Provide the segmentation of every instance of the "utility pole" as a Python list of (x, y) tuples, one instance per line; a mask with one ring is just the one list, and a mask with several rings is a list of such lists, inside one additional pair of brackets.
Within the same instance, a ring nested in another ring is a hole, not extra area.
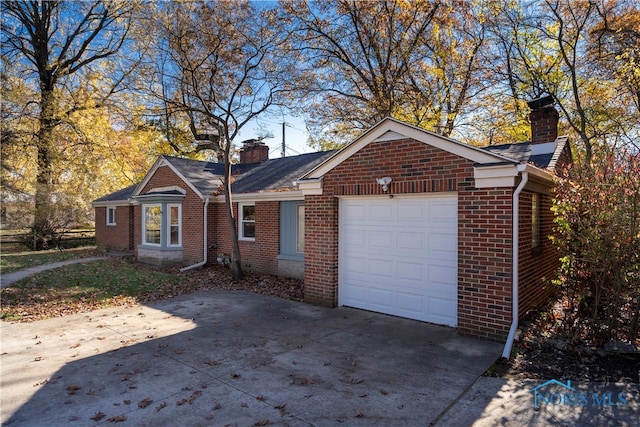
[(286, 155), (286, 149), (285, 136), (285, 132), (286, 122), (283, 121), (282, 126), (282, 142), (281, 153), (281, 157), (285, 157)]

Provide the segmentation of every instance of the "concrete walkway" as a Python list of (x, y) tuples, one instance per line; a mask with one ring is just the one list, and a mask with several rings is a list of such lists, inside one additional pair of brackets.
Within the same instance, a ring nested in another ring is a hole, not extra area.
[(57, 262), (33, 267), (6, 274), (0, 275), (0, 289), (9, 286), (15, 282), (47, 270), (59, 268), (67, 265), (79, 263), (84, 263), (107, 259), (107, 257), (91, 257), (87, 258), (81, 258)]

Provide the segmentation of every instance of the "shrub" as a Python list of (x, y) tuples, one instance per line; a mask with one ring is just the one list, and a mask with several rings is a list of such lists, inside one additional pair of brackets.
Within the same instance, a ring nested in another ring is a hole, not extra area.
[(552, 239), (563, 256), (562, 261), (560, 285), (568, 302), (565, 313), (564, 330), (568, 337), (580, 337), (593, 344), (600, 344), (605, 341), (627, 339), (633, 343), (638, 336), (638, 325), (640, 313), (640, 159), (637, 154), (624, 153), (620, 154), (608, 153), (595, 158), (591, 165), (575, 166), (568, 171), (567, 177), (559, 182), (555, 191), (556, 236)]

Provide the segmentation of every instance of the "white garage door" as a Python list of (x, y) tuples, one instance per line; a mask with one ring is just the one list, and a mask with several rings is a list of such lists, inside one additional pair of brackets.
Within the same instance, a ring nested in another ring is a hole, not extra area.
[(340, 200), (339, 259), (339, 304), (424, 321), (452, 326), (457, 326), (457, 194), (449, 194), (423, 197), (367, 198), (346, 198)]

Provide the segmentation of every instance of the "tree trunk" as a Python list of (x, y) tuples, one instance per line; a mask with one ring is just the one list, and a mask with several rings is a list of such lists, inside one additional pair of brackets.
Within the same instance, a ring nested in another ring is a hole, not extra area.
[(52, 225), (50, 221), (52, 209), (51, 192), (52, 194), (53, 173), (52, 162), (54, 154), (54, 148), (53, 139), (55, 124), (53, 97), (53, 90), (48, 88), (43, 84), (41, 99), (41, 110), (39, 120), (39, 129), (37, 135), (37, 170), (33, 227), (34, 239), (34, 250), (46, 248), (47, 244), (47, 240), (46, 236), (49, 232)]
[(232, 251), (230, 263), (230, 268), (233, 282), (241, 280), (244, 276), (241, 263), (241, 255), (239, 246), (238, 233), (236, 226), (236, 222), (233, 210), (233, 207), (231, 195), (231, 165), (229, 161), (225, 161), (225, 187), (224, 191), (225, 197), (225, 203), (229, 229), (231, 233), (232, 247)]

